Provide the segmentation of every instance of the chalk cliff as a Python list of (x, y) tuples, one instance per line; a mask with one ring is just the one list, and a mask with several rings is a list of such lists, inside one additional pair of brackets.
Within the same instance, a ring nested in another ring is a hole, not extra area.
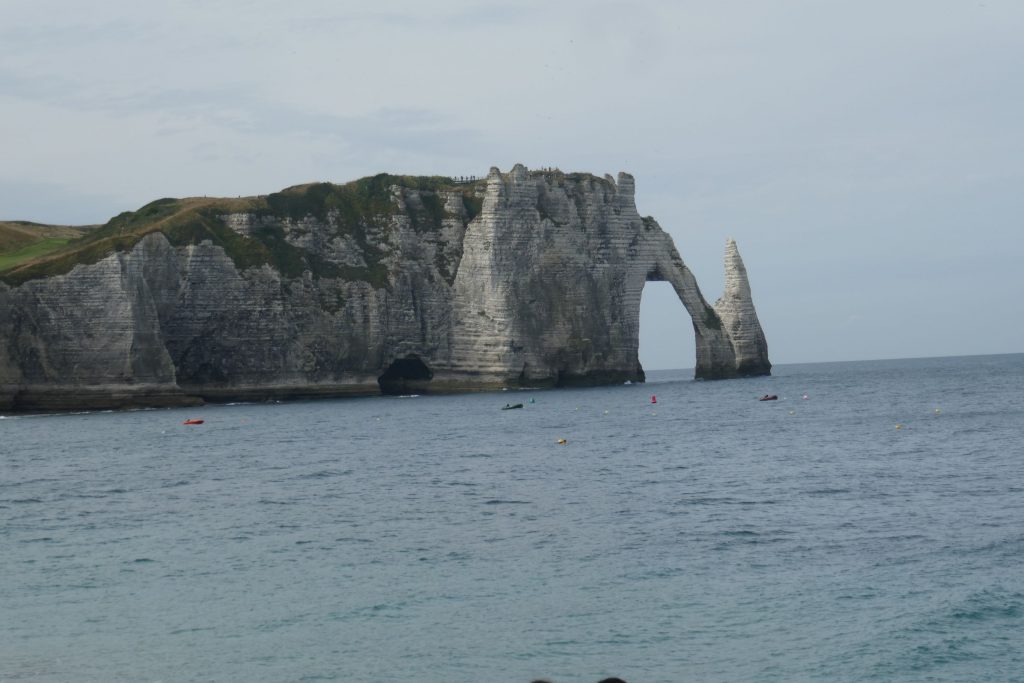
[(725, 294), (711, 307), (668, 236), (654, 220), (636, 213), (633, 178), (528, 170), (518, 164), (506, 175), (493, 168), (486, 179), (467, 181), (380, 175), (345, 185), (303, 185), (267, 196), (233, 200), (161, 200), (120, 216), (48, 258), (0, 273), (0, 409), (61, 409), (279, 397), (462, 390), (511, 386), (562, 386), (644, 380), (637, 356), (640, 298), (645, 281), (670, 281), (694, 322), (697, 378), (711, 379), (770, 373), (766, 343), (752, 303), (745, 269), (732, 240), (727, 245)]

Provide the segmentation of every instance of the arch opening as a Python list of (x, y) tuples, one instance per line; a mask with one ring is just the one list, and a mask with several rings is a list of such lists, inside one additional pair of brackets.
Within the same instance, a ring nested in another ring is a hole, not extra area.
[(378, 377), (378, 384), (383, 395), (400, 395), (424, 392), (433, 376), (433, 372), (416, 354), (410, 354), (403, 358), (397, 359), (390, 364), (383, 374)]
[(693, 378), (696, 361), (696, 342), (692, 319), (670, 282), (663, 280), (648, 280), (642, 289), (640, 306), (638, 359), (650, 382), (652, 371), (687, 370), (687, 376)]

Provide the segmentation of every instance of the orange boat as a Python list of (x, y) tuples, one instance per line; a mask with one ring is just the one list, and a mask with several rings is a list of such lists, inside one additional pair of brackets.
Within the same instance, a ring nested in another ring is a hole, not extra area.
[(200, 425), (204, 423), (204, 420), (200, 419), (187, 419), (181, 424), (186, 425)]

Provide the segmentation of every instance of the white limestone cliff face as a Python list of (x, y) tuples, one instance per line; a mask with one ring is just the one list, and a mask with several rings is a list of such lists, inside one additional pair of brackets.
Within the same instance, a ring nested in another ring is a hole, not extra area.
[(137, 404), (160, 405), (188, 403), (188, 398), (175, 383), (175, 369), (161, 339), (154, 297), (143, 272), (145, 245), (141, 244), (133, 254), (115, 254), (91, 266), (76, 266), (69, 274), (30, 282), (14, 289), (0, 285), (0, 407), (64, 408), (133, 405)]
[(717, 300), (714, 306), (731, 341), (735, 354), (735, 364), (738, 374), (767, 374), (771, 367), (768, 357), (766, 341), (754, 307), (746, 270), (734, 240), (730, 238), (727, 242), (725, 254), (725, 287), (722, 297)]
[[(220, 216), (223, 225), (247, 238), (272, 229), (293, 247), (315, 256), (325, 267), (286, 276), (269, 265), (240, 268), (222, 248), (207, 241), (175, 247), (159, 232), (150, 233), (127, 252), (117, 253), (59, 276), (30, 280), (14, 288), (0, 283), (0, 408), (71, 408), (356, 393), (463, 390), (509, 386), (555, 386), (644, 380), (638, 357), (640, 295), (647, 280), (669, 280), (691, 316), (696, 336), (696, 377), (721, 378), (769, 372), (765, 341), (751, 300), (745, 269), (732, 241), (727, 249), (725, 294), (713, 308), (707, 303), (668, 235), (652, 220), (636, 213), (633, 178), (529, 171), (518, 164), (507, 175), (493, 168), (477, 192), (482, 209), (470, 216), (463, 192), (392, 187), (389, 213), (366, 218), (356, 233), (335, 210), (306, 216), (237, 213)], [(439, 218), (428, 225), (423, 217), (430, 206)]]
[(640, 297), (646, 280), (669, 280), (692, 318), (697, 340), (696, 376), (704, 378), (736, 376), (737, 368), (731, 341), (665, 232), (651, 219), (640, 218), (635, 206), (633, 177), (620, 172), (617, 181), (586, 175), (534, 172), (517, 165), (508, 175), (491, 169), (482, 214), (468, 226), (459, 272), (455, 282), (453, 339), (447, 362), (438, 366), (456, 378), (478, 378), (502, 383), (518, 376), (521, 383), (606, 383), (644, 378), (637, 359)]

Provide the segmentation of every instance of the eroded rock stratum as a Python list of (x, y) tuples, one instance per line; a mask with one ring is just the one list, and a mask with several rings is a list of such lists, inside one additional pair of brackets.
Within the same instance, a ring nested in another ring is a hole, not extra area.
[(317, 184), (294, 187), (272, 195), (240, 199), (164, 199), (118, 217), (47, 258), (0, 273), (0, 407), (7, 409), (67, 409), (328, 395), (474, 390), (511, 386), (565, 386), (643, 381), (638, 355), (640, 294), (646, 281), (669, 281), (692, 318), (696, 343), (696, 377), (710, 380), (770, 373), (767, 345), (753, 305), (746, 272), (734, 242), (727, 243), (725, 293), (713, 306), (706, 301), (667, 233), (635, 209), (633, 178), (529, 170), (517, 164), (508, 174), (493, 168), (486, 179), (467, 181), (382, 175), (343, 185)]

